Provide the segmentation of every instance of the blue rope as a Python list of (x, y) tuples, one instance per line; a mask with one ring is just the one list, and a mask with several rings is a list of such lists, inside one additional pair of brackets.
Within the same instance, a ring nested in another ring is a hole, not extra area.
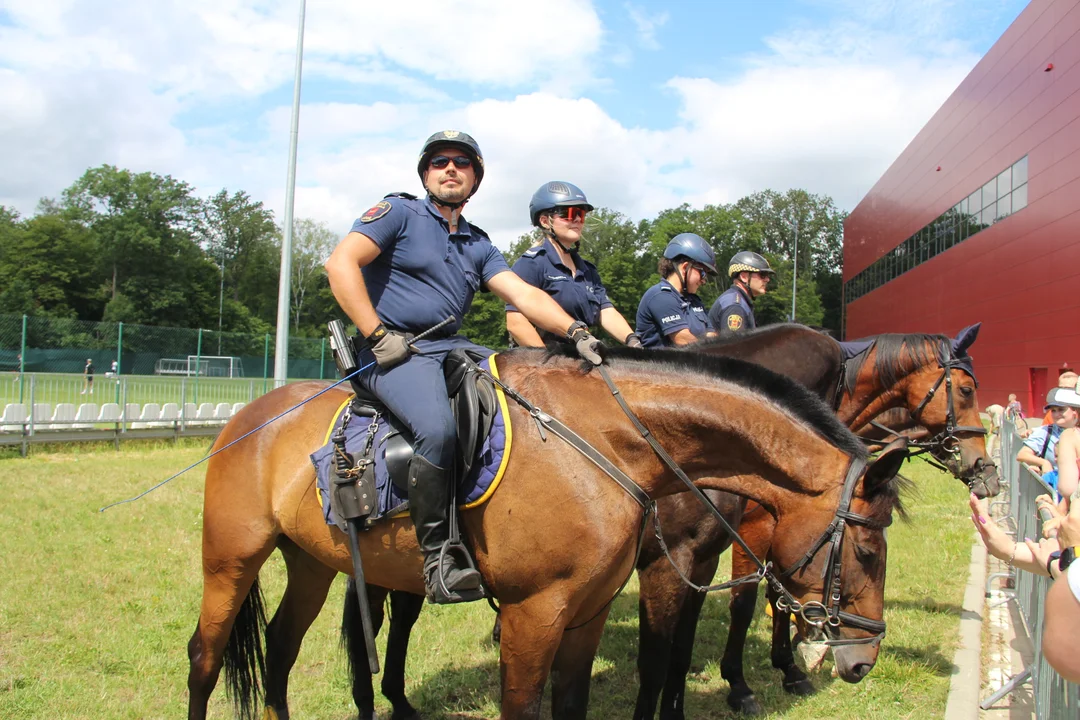
[(189, 466), (183, 469), (134, 497), (112, 503), (99, 509), (99, 513), (120, 505), (130, 503), (138, 500), (213, 457), (300, 407), (327, 392), (360, 373), (373, 366), (376, 362), (371, 362), (294, 406), (287, 409), (274, 417)]

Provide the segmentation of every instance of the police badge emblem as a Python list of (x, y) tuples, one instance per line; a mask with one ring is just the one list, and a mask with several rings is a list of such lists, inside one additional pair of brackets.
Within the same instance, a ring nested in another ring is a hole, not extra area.
[(728, 316), (727, 325), (730, 330), (738, 330), (742, 328), (743, 324), (743, 319), (741, 316), (734, 314)]
[(451, 130), (443, 131), (443, 136), (448, 139), (455, 139), (460, 135), (460, 131)]
[(364, 213), (360, 218), (360, 223), (369, 223), (379, 219), (387, 214), (393, 208), (390, 202), (384, 200), (379, 202)]

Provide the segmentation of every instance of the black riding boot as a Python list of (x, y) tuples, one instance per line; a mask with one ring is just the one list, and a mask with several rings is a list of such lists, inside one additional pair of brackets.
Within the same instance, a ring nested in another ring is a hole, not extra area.
[[(420, 548), (425, 555), (424, 570), (427, 597), (429, 602), (440, 604), (473, 601), (484, 597), (480, 573), (473, 568), (459, 565), (457, 553), (441, 552), (449, 537), (450, 472), (431, 463), (421, 455), (411, 457), (409, 468), (409, 492), (410, 514), (415, 526)], [(443, 559), (440, 567), (440, 555)]]

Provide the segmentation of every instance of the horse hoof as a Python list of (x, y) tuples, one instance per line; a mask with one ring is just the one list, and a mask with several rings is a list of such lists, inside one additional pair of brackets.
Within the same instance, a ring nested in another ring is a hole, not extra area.
[(422, 720), (422, 716), (413, 708), (409, 708), (409, 710), (401, 713), (395, 712), (391, 715), (391, 720)]
[(761, 704), (753, 694), (737, 697), (729, 694), (727, 700), (727, 704), (734, 710), (746, 716), (757, 716), (764, 715), (764, 710)]
[(803, 679), (789, 683), (785, 682), (782, 686), (785, 692), (798, 696), (809, 696), (814, 695), (817, 691), (812, 682), (808, 679)]

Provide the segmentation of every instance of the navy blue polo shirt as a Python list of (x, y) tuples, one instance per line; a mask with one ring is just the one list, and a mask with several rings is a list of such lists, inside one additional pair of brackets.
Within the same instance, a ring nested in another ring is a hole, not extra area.
[(709, 312), (709, 316), (713, 326), (723, 333), (735, 333), (743, 330), (754, 329), (756, 325), (751, 299), (742, 288), (737, 285), (733, 285), (717, 298)]
[[(575, 250), (568, 251), (576, 268), (573, 274), (561, 260), (558, 250), (548, 237), (542, 244), (528, 250), (514, 263), (512, 270), (526, 282), (545, 291), (576, 321), (581, 321), (590, 326), (598, 325), (601, 310), (613, 306), (608, 297), (597, 270), (593, 264), (581, 258)], [(507, 304), (506, 311), (517, 311), (517, 307)]]
[(382, 252), (362, 270), (368, 293), (380, 320), (389, 327), (415, 333), (422, 332), (451, 315), (456, 322), (439, 332), (440, 336), (452, 334), (458, 330), (476, 292), (496, 275), (510, 268), (484, 231), (460, 218), (457, 233), (450, 233), (448, 224), (429, 199), (388, 195), (354, 222), (351, 230), (369, 237)]
[(669, 337), (687, 328), (696, 338), (704, 338), (707, 333), (715, 330), (699, 296), (691, 293), (681, 294), (666, 280), (662, 280), (644, 293), (638, 307), (635, 330), (645, 347), (661, 347), (674, 345)]

